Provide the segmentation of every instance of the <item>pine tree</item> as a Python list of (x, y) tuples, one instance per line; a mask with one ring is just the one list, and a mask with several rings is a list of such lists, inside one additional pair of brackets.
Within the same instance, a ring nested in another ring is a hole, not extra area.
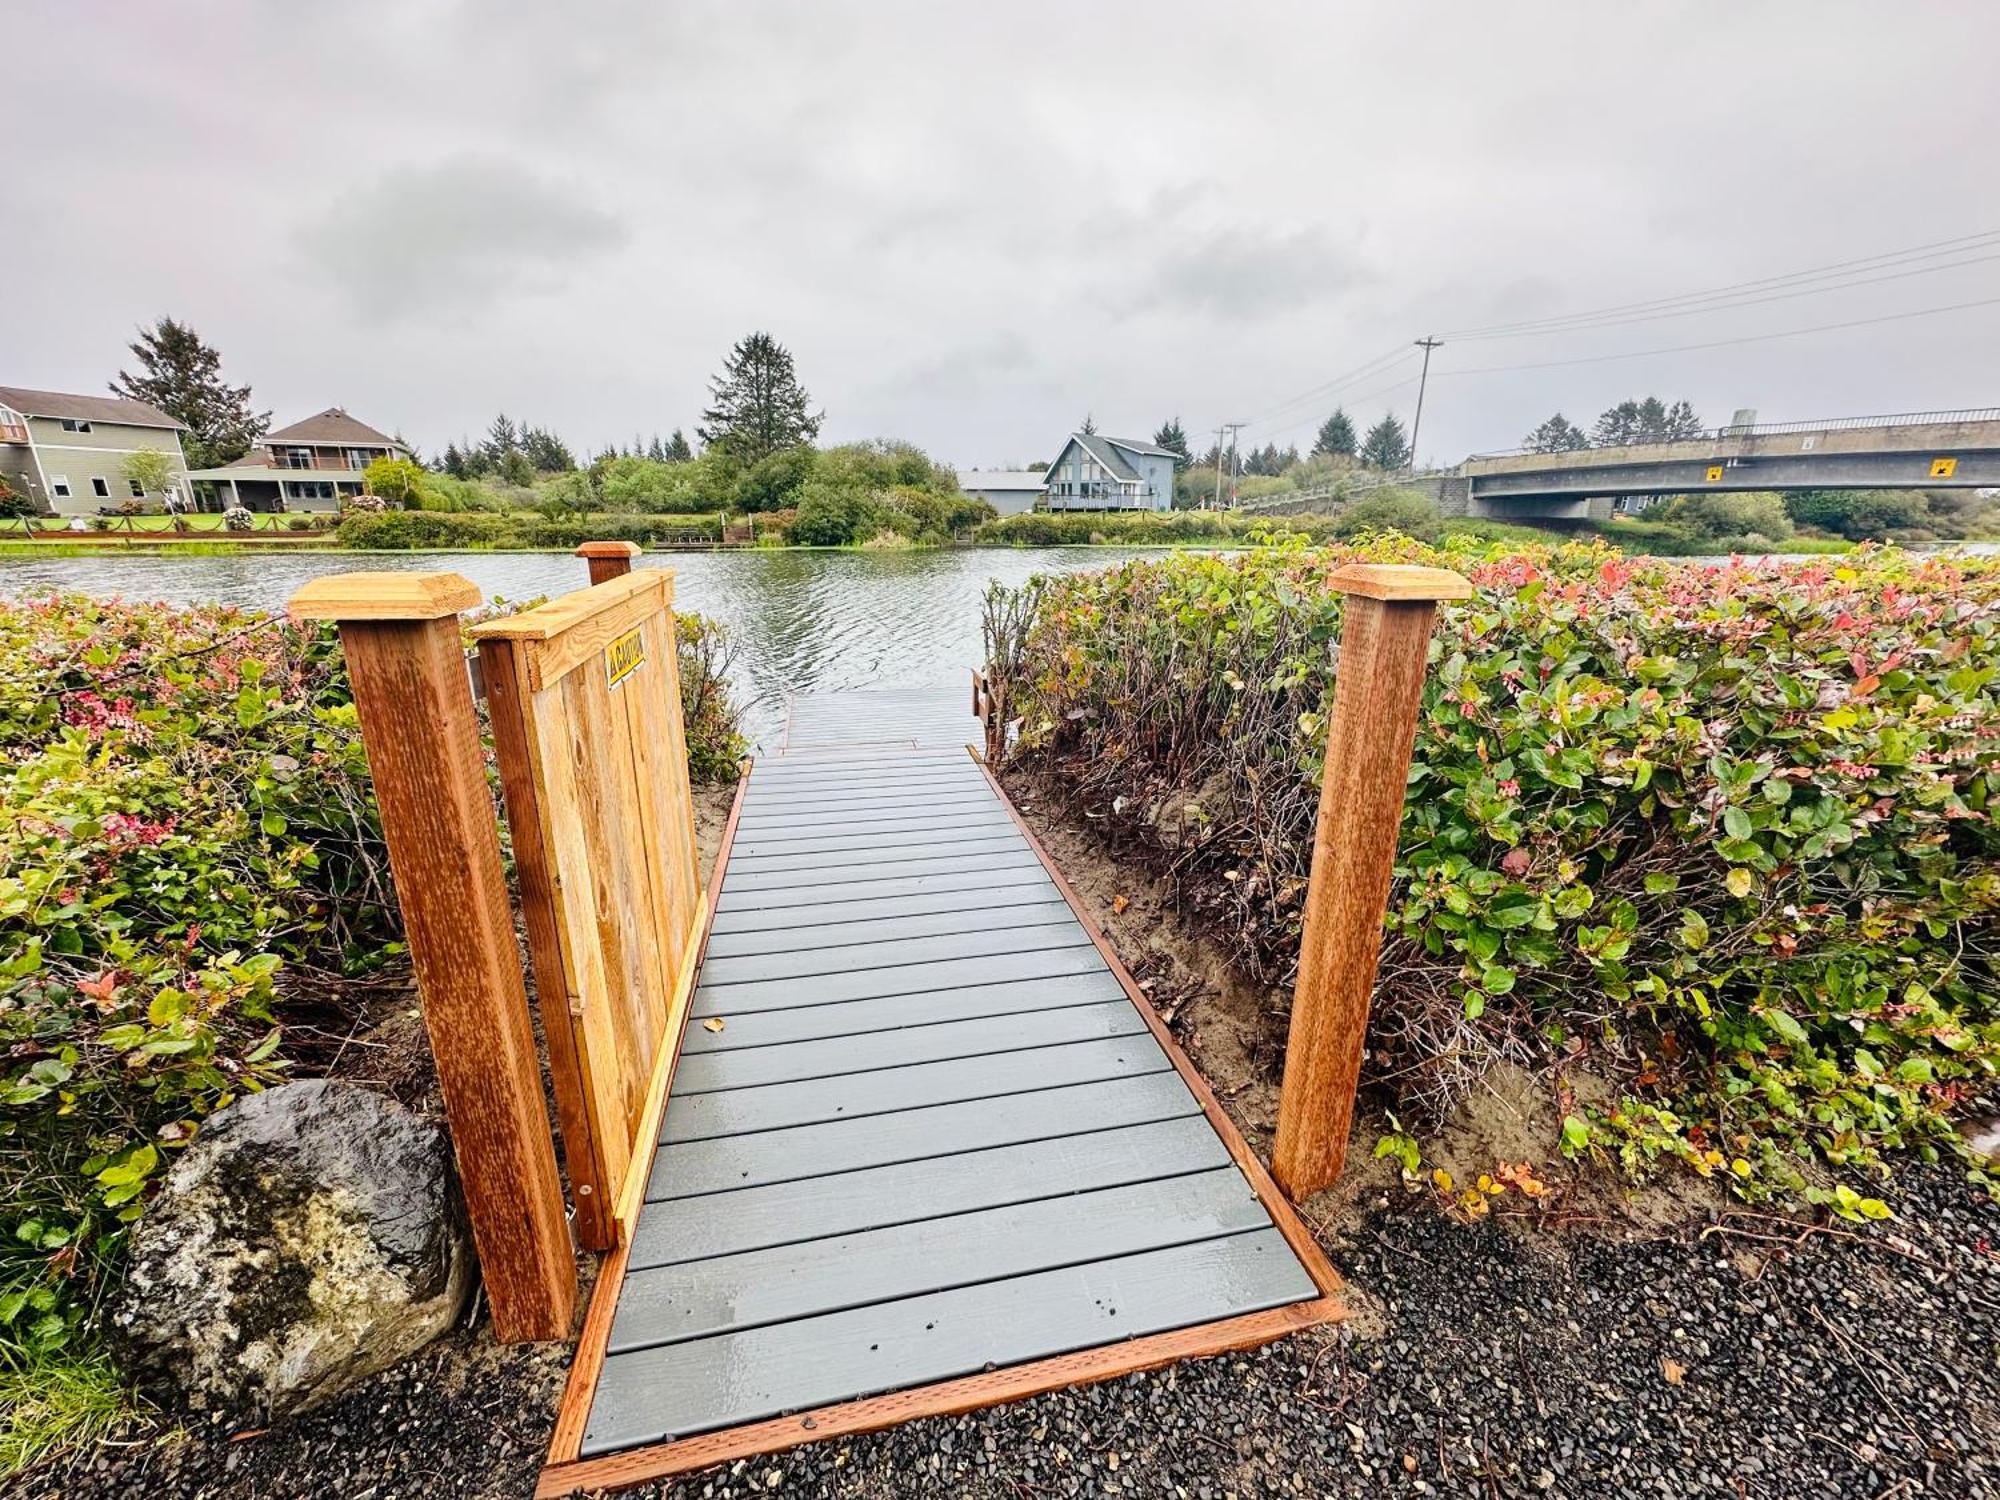
[(677, 427), (666, 445), (665, 457), (668, 462), (690, 462), (693, 457), (692, 450), (682, 430)]
[(497, 415), (491, 424), (484, 449), (494, 467), (499, 467), (508, 453), (519, 448), (519, 430), (504, 412)]
[(1628, 399), (1606, 410), (1598, 419), (1593, 434), (1596, 444), (1602, 446), (1666, 442), (1700, 436), (1706, 429), (1690, 403), (1683, 398), (1669, 408), (1654, 395), (1638, 400)]
[(1177, 472), (1188, 467), (1192, 461), (1185, 433), (1177, 416), (1162, 425), (1154, 435), (1153, 441), (1155, 445), (1169, 450), (1175, 454), (1174, 466)]
[(648, 446), (647, 453), (649, 460), (656, 462), (665, 462), (665, 448), (659, 436), (656, 432), (652, 437)]
[(1409, 460), (1410, 454), (1405, 429), (1394, 413), (1389, 413), (1369, 429), (1359, 451), (1360, 459), (1378, 469), (1387, 470), (1401, 469)]
[(1094, 414), (1088, 411), (1079, 432), (1084, 435), (1096, 435), (1097, 429), (1094, 420)]
[(242, 456), (269, 427), (270, 413), (253, 410), (250, 386), (228, 386), (219, 375), (219, 352), (202, 341), (191, 326), (163, 316), (152, 329), (141, 329), (138, 340), (127, 346), (140, 364), (139, 374), (123, 371), (109, 384), (112, 393), (154, 406), (184, 425), (183, 446), (190, 469), (218, 467)]
[(1312, 451), (1316, 455), (1329, 455), (1352, 456), (1356, 453), (1357, 443), (1355, 430), (1351, 420), (1343, 410), (1337, 408), (1321, 425)]
[(539, 473), (560, 473), (572, 471), (575, 467), (573, 454), (559, 437), (546, 429), (523, 425), (520, 434), (520, 445), (532, 468)]
[(1581, 450), (1590, 447), (1590, 441), (1586, 434), (1557, 412), (1530, 432), (1523, 440), (1523, 446), (1531, 452), (1546, 454), (1554, 454)]
[(1683, 399), (1676, 401), (1665, 413), (1663, 440), (1670, 441), (1684, 440), (1704, 435), (1707, 429), (1689, 401)]
[(704, 442), (752, 464), (778, 450), (808, 444), (817, 436), (825, 412), (813, 413), (810, 396), (797, 379), (791, 354), (766, 332), (755, 332), (735, 344), (722, 373), (711, 381), (712, 400), (697, 431)]
[(445, 474), (458, 479), (468, 479), (465, 457), (455, 442), (449, 442), (443, 454), (440, 467)]

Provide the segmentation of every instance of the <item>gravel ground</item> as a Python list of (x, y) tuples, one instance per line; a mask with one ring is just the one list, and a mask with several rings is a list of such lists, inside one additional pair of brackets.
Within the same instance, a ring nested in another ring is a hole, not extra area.
[[(1749, 1238), (1782, 1226), (1742, 1220), (1743, 1233), (1618, 1241), (1579, 1231), (1457, 1225), (1419, 1199), (1377, 1200), (1360, 1225), (1329, 1247), (1354, 1293), (1355, 1319), (1263, 1349), (749, 1462), (633, 1495), (707, 1497), (771, 1492), (847, 1496), (1320, 1495), (1859, 1497), (1863, 1500), (2000, 1495), (2000, 1212), (1942, 1168), (1911, 1173), (1903, 1221), (1882, 1229), (1809, 1233), (1801, 1244)], [(440, 1496), (524, 1496), (530, 1491), (560, 1382), (561, 1359), (545, 1351), (513, 1354), (462, 1334), (323, 1413), (266, 1436), (99, 1450), (82, 1468), (33, 1480), (21, 1493), (233, 1500), (380, 1500)]]
[[(1361, 1165), (1346, 1188), (1306, 1206), (1329, 1219), (1322, 1237), (1349, 1286), (1351, 1320), (1267, 1348), (744, 1463), (632, 1496), (1123, 1496), (1414, 1495), (1481, 1497), (1854, 1497), (1859, 1500), (2000, 1496), (2000, 1209), (1945, 1168), (1909, 1168), (1898, 1181), (1894, 1224), (1822, 1229), (1737, 1214), (1704, 1233), (1712, 1208), (1671, 1234), (1584, 1217), (1567, 1198), (1541, 1222), (1497, 1219), (1469, 1227), (1443, 1215), (1432, 1196), (1354, 1184), (1394, 1178)], [(532, 1491), (563, 1382), (567, 1350), (497, 1348), (481, 1330), (456, 1334), (326, 1410), (264, 1435), (204, 1434), (94, 1451), (68, 1466), (18, 1480), (6, 1494), (88, 1500), (427, 1500), (431, 1497), (524, 1497)], [(1254, 1017), (1210, 1000), (1185, 1004), (1177, 1029), (1225, 1091), (1238, 1122), (1258, 1138), (1275, 1099)], [(1111, 935), (1126, 957), (1160, 976), (1159, 999), (1210, 980), (1195, 949), (1159, 942), (1172, 917), (1125, 876), (1084, 894), (1105, 919), (1114, 894), (1133, 893)], [(1089, 860), (1082, 845), (1057, 850), (1072, 873)]]

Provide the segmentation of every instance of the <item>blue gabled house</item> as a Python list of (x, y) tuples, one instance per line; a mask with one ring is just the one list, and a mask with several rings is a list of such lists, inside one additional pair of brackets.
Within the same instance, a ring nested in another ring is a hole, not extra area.
[(1049, 511), (1170, 510), (1174, 498), (1175, 453), (1154, 443), (1074, 432), (1047, 471), (1045, 505)]

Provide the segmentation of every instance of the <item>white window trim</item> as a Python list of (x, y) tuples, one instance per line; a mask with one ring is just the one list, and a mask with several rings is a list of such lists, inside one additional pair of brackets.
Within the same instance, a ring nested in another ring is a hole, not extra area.
[(101, 476), (91, 476), (92, 498), (112, 499), (109, 481)]
[(57, 498), (74, 498), (71, 492), (69, 481), (67, 475), (48, 475), (51, 495)]

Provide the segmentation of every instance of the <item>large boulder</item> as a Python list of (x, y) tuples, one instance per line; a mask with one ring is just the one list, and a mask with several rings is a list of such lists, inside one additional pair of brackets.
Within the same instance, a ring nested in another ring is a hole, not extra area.
[(261, 1425), (326, 1401), (410, 1354), (450, 1327), (463, 1305), (475, 1268), (448, 1140), (442, 1128), (363, 1088), (329, 1081), (305, 1081), (250, 1095), (215, 1115), (172, 1170), (135, 1231), (130, 1274), (112, 1318), (113, 1334), (141, 1388), (170, 1407), (247, 1425)]

